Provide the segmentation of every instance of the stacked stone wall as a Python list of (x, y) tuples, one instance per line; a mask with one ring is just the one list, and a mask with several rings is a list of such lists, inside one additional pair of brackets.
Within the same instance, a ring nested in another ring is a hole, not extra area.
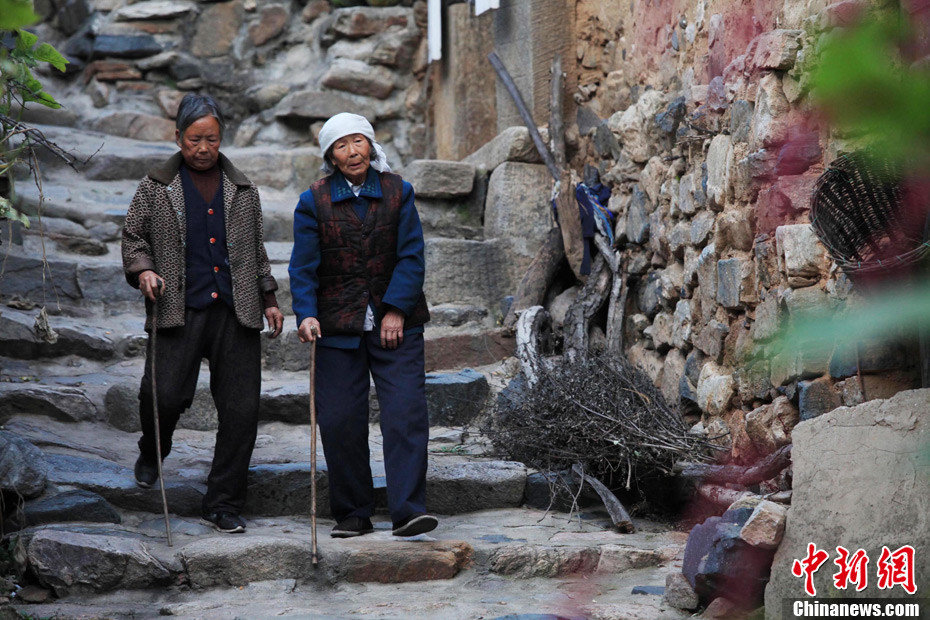
[(285, 147), (312, 146), (322, 122), (336, 112), (351, 111), (365, 115), (377, 126), (379, 136), (393, 162), (405, 163), (428, 152), (425, 112), (427, 102), (426, 75), (426, 2), (404, 2), (397, 6), (336, 8), (326, 0), (259, 2), (252, 0), (229, 0), (222, 2), (194, 2), (186, 0), (147, 0), (135, 3), (124, 0), (37, 0), (37, 11), (46, 17), (39, 35), (57, 46), (72, 61), (65, 79), (49, 74), (53, 91), (68, 103), (65, 113), (32, 112), (31, 121), (76, 125), (126, 137), (156, 141), (173, 140), (177, 104), (187, 91), (209, 92), (219, 98), (231, 120), (227, 143), (242, 146), (267, 144)]
[(809, 225), (810, 202), (816, 180), (832, 159), (856, 147), (818, 120), (809, 98), (808, 70), (822, 35), (869, 7), (866, 3), (768, 0), (753, 2), (680, 1), (588, 2), (575, 2), (576, 63), (568, 68), (578, 88), (571, 93), (579, 139), (569, 144), (573, 169), (594, 164), (613, 192), (609, 207), (617, 216), (615, 232), (631, 286), (625, 324), (626, 354), (649, 374), (670, 402), (679, 403), (696, 430), (730, 446), (733, 458), (749, 462), (789, 442), (793, 424), (841, 406), (888, 396), (917, 384), (916, 347), (910, 342), (863, 342), (857, 347), (836, 348), (829, 345), (813, 354), (778, 353), (773, 344), (778, 328), (808, 309), (836, 310), (838, 322), (860, 297), (852, 281), (836, 267)]

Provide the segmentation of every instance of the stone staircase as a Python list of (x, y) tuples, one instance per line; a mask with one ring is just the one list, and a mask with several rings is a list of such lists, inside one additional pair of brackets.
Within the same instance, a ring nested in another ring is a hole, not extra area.
[[(139, 427), (136, 398), (146, 347), (141, 296), (124, 283), (119, 248), (120, 231), (129, 202), (144, 171), (174, 151), (173, 146), (106, 135), (71, 126), (42, 125), (45, 135), (91, 163), (76, 171), (43, 156), (41, 215), (39, 190), (24, 177), (17, 185), (20, 207), (32, 216), (32, 227), (3, 227), (0, 334), (0, 438), (14, 434), (38, 448), (33, 460), (48, 479), (44, 493), (25, 502), (4, 524), (35, 587), (20, 591), (14, 601), (36, 603), (19, 609), (32, 615), (168, 615), (227, 618), (327, 612), (334, 617), (486, 617), (524, 611), (549, 611), (584, 617), (678, 617), (651, 588), (632, 598), (632, 586), (664, 584), (664, 575), (679, 562), (685, 538), (661, 525), (643, 522), (637, 535), (617, 535), (601, 509), (574, 516), (548, 511), (549, 483), (522, 465), (489, 457), (487, 440), (473, 431), (496, 394), (514, 374), (513, 343), (498, 327), (502, 299), (513, 287), (515, 270), (504, 237), (486, 238), (482, 218), (488, 184), (487, 166), (449, 162), (416, 161), (404, 173), (418, 191), (418, 205), (427, 239), (427, 293), (434, 321), (427, 327), (427, 394), (431, 423), (427, 507), (443, 519), (435, 535), (408, 541), (394, 540), (382, 515), (372, 536), (348, 542), (328, 538), (327, 469), (319, 447), (320, 567), (310, 566), (309, 505), (308, 348), (296, 341), (287, 277), (293, 207), (299, 193), (318, 173), (319, 159), (310, 148), (232, 147), (223, 150), (261, 188), (266, 245), (280, 289), (278, 299), (287, 319), (285, 332), (276, 340), (263, 339), (263, 374), (259, 433), (249, 479), (248, 532), (245, 536), (217, 535), (198, 518), (217, 422), (204, 368), (192, 408), (182, 416), (165, 472), (175, 547), (166, 546), (158, 490), (137, 488), (131, 476)], [(380, 508), (386, 504), (377, 401), (372, 397), (371, 463)], [(42, 306), (57, 339), (40, 338), (34, 324)], [(415, 582), (447, 579), (427, 594)], [(58, 601), (42, 603), (51, 591)]]

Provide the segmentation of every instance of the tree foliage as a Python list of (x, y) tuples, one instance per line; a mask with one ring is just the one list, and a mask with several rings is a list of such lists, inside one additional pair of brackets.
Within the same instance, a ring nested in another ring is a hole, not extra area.
[(14, 166), (28, 156), (32, 143), (28, 128), (18, 122), (18, 117), (26, 104), (32, 102), (52, 108), (61, 108), (60, 104), (45, 90), (41, 82), (33, 75), (33, 71), (44, 62), (64, 73), (68, 61), (50, 44), (38, 41), (38, 36), (25, 29), (39, 20), (38, 16), (34, 13), (31, 0), (0, 0), (0, 95), (0, 218), (10, 218), (18, 220), (28, 225), (28, 218), (13, 207), (12, 196)]

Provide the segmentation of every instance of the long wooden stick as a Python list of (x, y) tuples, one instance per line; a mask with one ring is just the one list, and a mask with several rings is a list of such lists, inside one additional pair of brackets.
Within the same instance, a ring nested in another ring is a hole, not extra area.
[(552, 154), (549, 150), (538, 131), (536, 124), (522, 96), (507, 69), (495, 52), (491, 52), (488, 56), (489, 61), (511, 97), (519, 113), (530, 133), (533, 142), (554, 180), (559, 181), (561, 176), (561, 171), (556, 164)]
[(156, 352), (158, 319), (159, 297), (156, 297), (153, 310), (153, 323), (149, 338), (150, 342), (150, 363), (153, 415), (153, 419), (155, 430), (156, 456), (156, 464), (161, 496), (166, 531), (167, 543), (169, 547), (173, 546), (171, 534), (170, 521), (163, 474), (160, 436), (161, 432), (158, 405), (156, 373)]
[(310, 459), (311, 477), (311, 520), (312, 536), (311, 560), (314, 567), (318, 565), (317, 538), (317, 522), (316, 518), (317, 504), (316, 462), (317, 450), (316, 419), (315, 386), (316, 346), (316, 340), (312, 340), (311, 344), (310, 357), (310, 389), (309, 393), (311, 422), (311, 431), (310, 435), (311, 447)]

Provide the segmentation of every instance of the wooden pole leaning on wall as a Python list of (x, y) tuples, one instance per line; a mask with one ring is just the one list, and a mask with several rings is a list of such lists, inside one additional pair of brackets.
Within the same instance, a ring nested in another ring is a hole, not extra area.
[(553, 81), (558, 83), (552, 85), (551, 92), (560, 95), (552, 97), (560, 102), (555, 106), (559, 120), (554, 132), (550, 118), (550, 137), (558, 131), (561, 148), (562, 166), (558, 164), (555, 157), (542, 139), (532, 115), (511, 76), (496, 53), (492, 52), (488, 55), (488, 59), (511, 98), (529, 132), (535, 146), (553, 179), (558, 183), (559, 190), (556, 199), (556, 208), (562, 233), (564, 250), (570, 265), (577, 277), (581, 277), (580, 268), (583, 256), (583, 239), (581, 233), (581, 222), (571, 189), (571, 176), (564, 163), (564, 133), (561, 129), (561, 97), (562, 85), (561, 60), (558, 59), (559, 74), (553, 76)]

